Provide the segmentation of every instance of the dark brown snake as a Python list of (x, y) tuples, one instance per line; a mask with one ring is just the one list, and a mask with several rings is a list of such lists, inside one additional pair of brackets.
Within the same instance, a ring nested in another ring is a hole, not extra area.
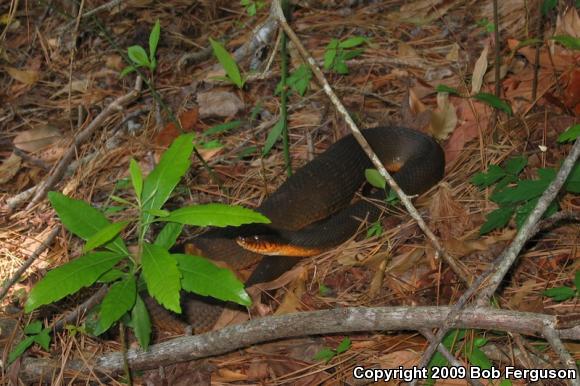
[[(210, 230), (194, 240), (195, 247), (201, 251), (201, 255), (216, 261), (223, 262), (235, 270), (247, 268), (259, 262), (246, 283), (247, 287), (257, 283), (273, 280), (296, 264), (300, 260), (295, 256), (311, 256), (337, 246), (349, 239), (358, 229), (362, 221), (373, 222), (379, 218), (381, 209), (367, 200), (350, 201), (365, 182), (364, 170), (372, 167), (371, 162), (353, 136), (349, 135), (338, 141), (317, 157), (298, 170), (256, 209), (271, 220), (271, 225), (249, 225), (236, 228), (227, 228)], [(387, 169), (394, 173), (394, 179), (407, 195), (421, 194), (440, 181), (443, 176), (445, 163), (444, 154), (439, 144), (429, 136), (417, 131), (400, 127), (379, 127), (363, 130), (363, 134)], [(160, 329), (179, 331), (188, 323), (197, 333), (211, 328), (225, 307), (226, 303), (190, 294), (182, 294), (183, 315), (178, 318), (154, 303), (150, 298), (147, 302), (154, 322)]]

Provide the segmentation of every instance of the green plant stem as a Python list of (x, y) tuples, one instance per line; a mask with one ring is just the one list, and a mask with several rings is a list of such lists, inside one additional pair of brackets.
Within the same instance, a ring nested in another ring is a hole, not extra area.
[(282, 135), (284, 156), (286, 169), (288, 176), (292, 176), (292, 170), (289, 146), (289, 137), (287, 117), (287, 107), (288, 87), (286, 83), (287, 78), (288, 66), (287, 41), (287, 37), (285, 32), (281, 30), (281, 42), (280, 46), (281, 64), (281, 82), (283, 86), (281, 92), (280, 119), (283, 122)]

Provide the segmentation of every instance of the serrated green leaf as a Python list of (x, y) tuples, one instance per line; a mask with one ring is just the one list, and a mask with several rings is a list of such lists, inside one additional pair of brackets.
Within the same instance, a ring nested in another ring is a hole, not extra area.
[(550, 39), (554, 40), (569, 49), (574, 50), (580, 50), (580, 38), (578, 38), (568, 35), (558, 35), (560, 36), (555, 36)]
[(218, 267), (208, 260), (198, 256), (193, 256), (182, 254), (171, 255), (176, 259), (180, 271), (182, 275), (182, 287), (184, 290), (205, 296), (210, 296), (225, 301), (231, 301), (249, 307), (252, 303), (251, 299), (245, 291), (244, 286), (230, 270)]
[(138, 45), (133, 45), (128, 48), (128, 55), (129, 57), (133, 62), (139, 66), (141, 66), (149, 68), (150, 66), (150, 61), (144, 48)]
[(137, 199), (140, 200), (142, 192), (143, 186), (143, 179), (141, 170), (139, 164), (131, 157), (130, 164), (130, 172), (131, 180)]
[(138, 341), (143, 350), (147, 350), (150, 343), (151, 331), (151, 323), (148, 311), (142, 298), (138, 295), (131, 313), (132, 328)]
[(440, 84), (436, 86), (435, 90), (438, 92), (443, 92), (455, 95), (460, 95), (460, 93), (457, 89), (443, 84)]
[(187, 225), (202, 226), (214, 226), (218, 227), (233, 226), (237, 226), (250, 223), (270, 223), (269, 219), (261, 214), (250, 209), (239, 206), (221, 204), (217, 203), (211, 203), (213, 204), (195, 205), (181, 208), (174, 211), (167, 217), (158, 220), (161, 221), (175, 222)]
[[(175, 139), (172, 144), (163, 154), (158, 164), (153, 170), (145, 179), (143, 184), (142, 201), (142, 209), (145, 211), (160, 209), (170, 196), (172, 192), (188, 169), (190, 165), (190, 159), (193, 148), (193, 143), (194, 133), (181, 135)], [(143, 221), (146, 225), (152, 221), (153, 214), (146, 212), (143, 215)]]
[(167, 250), (157, 245), (145, 243), (143, 247), (142, 262), (143, 276), (145, 280), (149, 294), (167, 309), (177, 313), (181, 313), (179, 290), (181, 289), (181, 276), (177, 266), (176, 260), (171, 256)]
[(176, 223), (170, 222), (164, 226), (157, 236), (155, 240), (154, 244), (158, 245), (167, 250), (169, 250), (175, 243), (177, 239), (181, 233), (183, 228), (183, 224)]
[(510, 116), (513, 114), (512, 110), (510, 106), (506, 101), (501, 99), (494, 95), (489, 93), (480, 92), (472, 97), (487, 104), (495, 108), (503, 111)]
[(93, 235), (89, 237), (83, 249), (83, 254), (105, 244), (110, 241), (118, 235), (130, 222), (128, 221), (120, 221), (122, 222), (112, 223), (102, 228)]
[(333, 350), (329, 348), (323, 348), (315, 354), (314, 359), (314, 360), (319, 361), (325, 361), (326, 363), (330, 362), (330, 360), (336, 356), (336, 352)]
[(339, 354), (346, 352), (351, 346), (351, 341), (349, 337), (345, 337), (339, 344), (336, 349), (336, 353)]
[(280, 118), (274, 126), (273, 126), (268, 135), (262, 152), (263, 157), (269, 153), (271, 149), (281, 136), (284, 126), (284, 121)]
[(203, 133), (204, 136), (209, 136), (229, 131), (233, 129), (235, 129), (241, 126), (242, 122), (241, 120), (235, 120), (233, 121), (232, 121), (216, 125), (210, 128)]
[(563, 143), (573, 141), (577, 139), (580, 134), (580, 124), (575, 124), (571, 126), (566, 130), (566, 131), (560, 134), (557, 140), (558, 143)]
[(34, 341), (38, 344), (45, 350), (49, 350), (50, 346), (51, 339), (50, 332), (53, 330), (50, 328), (45, 328), (38, 334), (34, 336)]
[(28, 335), (37, 334), (41, 332), (43, 328), (42, 322), (38, 320), (37, 320), (28, 324), (24, 329), (24, 333)]
[(244, 84), (241, 74), (236, 62), (225, 48), (221, 43), (210, 38), (210, 41), (214, 54), (224, 69), (228, 77), (238, 88), (242, 88)]
[(508, 223), (514, 213), (514, 208), (510, 207), (501, 207), (489, 213), (486, 217), (486, 221), (481, 227), (479, 232), (481, 236), (482, 235), (486, 234), (493, 230), (505, 227)]
[(528, 160), (526, 157), (522, 156), (517, 156), (519, 157), (514, 157), (508, 160), (505, 164), (505, 168), (506, 172), (516, 176), (524, 169), (527, 164)]
[(480, 172), (476, 174), (471, 178), (470, 182), (474, 185), (481, 187), (487, 187), (495, 183), (500, 179), (506, 175), (506, 172), (500, 167), (496, 165), (490, 165), (487, 172)]
[(131, 275), (124, 280), (114, 283), (110, 288), (107, 294), (101, 304), (98, 327), (93, 333), (97, 336), (108, 330), (112, 325), (112, 324), (118, 320), (127, 312), (132, 309), (135, 303), (137, 292), (135, 277)]
[[(159, 40), (160, 38), (160, 24), (159, 19), (157, 19), (151, 31), (149, 38), (149, 57), (150, 61), (154, 64), (156, 54)], [(154, 70), (156, 66), (152, 66), (152, 70)]]
[(28, 313), (41, 306), (61, 299), (66, 296), (76, 292), (80, 289), (91, 285), (105, 272), (109, 270), (125, 256), (116, 253), (108, 252), (94, 252), (82, 256), (68, 263), (48, 272), (44, 278), (37, 283), (31, 291), (25, 304), (25, 312)]
[(516, 187), (512, 188), (507, 188), (501, 191), (495, 192), (491, 195), (490, 199), (495, 202), (501, 205), (509, 204), (527, 201), (540, 196), (546, 189), (555, 177), (556, 173), (553, 169), (538, 169), (538, 174), (540, 178), (536, 180), (526, 180), (520, 181)]
[(8, 357), (8, 362), (9, 366), (11, 364), (25, 352), (35, 341), (35, 336), (28, 336), (17, 344), (10, 353)]
[[(101, 229), (111, 224), (102, 213), (84, 201), (70, 198), (58, 192), (52, 191), (47, 194), (49, 201), (59, 216), (63, 224), (70, 232), (83, 239), (87, 240)], [(121, 254), (127, 255), (128, 251), (122, 240), (117, 236), (112, 242), (107, 244), (106, 248)]]
[(365, 177), (366, 181), (376, 188), (385, 189), (386, 187), (386, 181), (380, 173), (375, 169), (366, 169), (365, 172)]
[(556, 287), (544, 291), (543, 294), (548, 297), (552, 298), (553, 300), (558, 302), (567, 300), (572, 298), (576, 295), (576, 291), (574, 289), (567, 287)]

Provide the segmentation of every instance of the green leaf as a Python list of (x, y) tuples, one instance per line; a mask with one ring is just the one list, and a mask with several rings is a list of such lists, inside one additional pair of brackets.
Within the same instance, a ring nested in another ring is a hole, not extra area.
[(440, 84), (436, 86), (435, 90), (438, 92), (443, 92), (448, 93), (454, 95), (460, 95), (460, 93), (457, 89), (443, 84)]
[(334, 66), (335, 58), (336, 58), (339, 41), (336, 39), (332, 39), (327, 46), (325, 50), (324, 59), (324, 67), (323, 65), (324, 70), (328, 70), (332, 68)]
[(177, 313), (181, 313), (179, 297), (179, 292), (181, 288), (180, 280), (181, 276), (174, 258), (170, 255), (168, 251), (157, 245), (145, 243), (143, 247), (142, 262), (143, 276), (145, 280), (149, 294), (167, 309)]
[(244, 86), (244, 82), (241, 75), (238, 67), (235, 61), (225, 48), (221, 43), (210, 38), (210, 41), (214, 54), (224, 69), (228, 77), (238, 88), (242, 88)]
[(149, 210), (143, 211), (154, 216), (163, 218), (169, 216), (169, 215), (171, 212), (167, 210), (159, 209), (151, 209)]
[(118, 203), (125, 205), (129, 207), (134, 206), (131, 202), (118, 196), (114, 195), (111, 194), (110, 196), (111, 200), (112, 200)]
[(109, 270), (125, 256), (116, 253), (108, 252), (95, 252), (87, 254), (48, 272), (44, 278), (37, 283), (31, 291), (25, 304), (25, 312), (29, 313), (42, 305), (51, 303), (61, 299), (66, 296), (76, 292), (80, 289), (91, 285), (105, 272)]
[[(59, 216), (64, 226), (71, 232), (82, 239), (87, 240), (96, 233), (110, 224), (106, 217), (99, 211), (84, 201), (70, 198), (58, 192), (49, 192), (47, 196), (53, 207)], [(106, 248), (123, 255), (128, 255), (128, 250), (120, 237), (116, 237), (112, 242), (106, 245)]]
[(181, 233), (183, 228), (183, 224), (172, 222), (168, 222), (159, 233), (156, 238), (154, 244), (158, 245), (164, 249), (169, 250), (175, 243), (177, 239)]
[(43, 327), (42, 322), (38, 320), (37, 320), (28, 324), (24, 329), (24, 333), (28, 335), (35, 334), (37, 334), (41, 332)]
[(349, 73), (347, 65), (342, 57), (339, 57), (336, 61), (335, 65), (333, 67), (334, 71), (339, 74), (343, 74), (344, 75)]
[(11, 364), (18, 358), (34, 343), (35, 343), (35, 336), (28, 336), (17, 344), (14, 348), (10, 353), (8, 358), (8, 362), (9, 366)]
[(357, 37), (352, 37), (345, 40), (339, 43), (338, 47), (344, 49), (352, 48), (360, 45), (367, 42), (368, 38), (361, 36), (355, 36)]
[(513, 385), (511, 381), (508, 379), (502, 379), (499, 385), (500, 386), (511, 386)]
[(543, 294), (548, 297), (552, 298), (553, 300), (558, 302), (567, 300), (572, 298), (576, 295), (576, 291), (574, 289), (567, 287), (556, 287), (544, 291)]
[(314, 359), (314, 360), (319, 361), (325, 361), (325, 364), (329, 362), (337, 355), (335, 351), (329, 348), (323, 348), (315, 354)]
[(508, 223), (514, 213), (514, 208), (510, 207), (501, 207), (489, 213), (486, 217), (486, 221), (481, 227), (479, 232), (481, 236), (482, 235), (486, 234), (493, 230), (505, 227)]
[(483, 369), (491, 369), (492, 365), (491, 361), (489, 359), (486, 355), (480, 348), (476, 347), (472, 347), (472, 351), (468, 353), (468, 357), (470, 364), (479, 367)]
[(580, 124), (575, 124), (571, 126), (570, 126), (566, 131), (559, 135), (558, 140), (557, 138), (558, 143), (562, 143), (569, 142), (576, 140), (580, 134)]
[(351, 346), (351, 341), (349, 337), (345, 337), (339, 344), (336, 349), (336, 353), (339, 354), (346, 352)]
[(110, 241), (118, 235), (130, 222), (128, 221), (120, 221), (122, 222), (112, 223), (99, 230), (99, 231), (89, 238), (83, 249), (83, 253), (90, 251)]
[(386, 181), (380, 173), (375, 169), (366, 169), (365, 172), (365, 177), (368, 183), (377, 188), (384, 189), (386, 188)]
[(536, 180), (524, 180), (519, 182), (517, 186), (513, 188), (509, 188), (496, 192), (491, 195), (491, 200), (501, 205), (502, 205), (526, 201), (540, 196), (546, 189), (555, 177), (556, 173), (553, 169), (538, 169), (538, 174), (540, 178)]
[(141, 170), (139, 164), (132, 158), (130, 161), (130, 172), (131, 180), (135, 193), (135, 195), (139, 201), (141, 197), (143, 186), (143, 179)]
[(204, 136), (209, 136), (229, 131), (233, 129), (235, 129), (241, 126), (242, 122), (241, 120), (235, 120), (233, 121), (232, 121), (216, 125), (210, 128), (203, 133)]
[(223, 145), (217, 140), (211, 140), (211, 141), (200, 143), (202, 144), (198, 145), (204, 149), (217, 149), (223, 147)]
[(380, 221), (377, 221), (371, 225), (368, 229), (366, 235), (367, 239), (368, 238), (376, 236), (380, 236), (383, 232), (383, 228), (382, 225)]
[(110, 283), (118, 280), (125, 275), (125, 273), (118, 269), (114, 268), (106, 272), (98, 278), (97, 282), (100, 283)]
[(523, 169), (524, 169), (527, 164), (528, 160), (526, 157), (522, 156), (517, 156), (519, 157), (514, 157), (510, 159), (506, 162), (505, 167), (506, 172), (507, 172), (515, 176), (519, 175)]
[(560, 36), (555, 36), (550, 39), (556, 41), (567, 48), (573, 50), (580, 50), (580, 38), (576, 38), (572, 36), (566, 35), (558, 35)]
[[(521, 228), (533, 210), (536, 206), (539, 199), (539, 197), (529, 201), (517, 209), (515, 218), (517, 229)], [(541, 218), (545, 218), (550, 216), (557, 212), (559, 208), (557, 201), (551, 202), (546, 211)]]
[(151, 323), (148, 311), (142, 298), (138, 295), (136, 298), (135, 305), (131, 313), (132, 327), (139, 343), (144, 350), (148, 350), (147, 349), (150, 343), (151, 329)]
[(576, 271), (575, 276), (574, 282), (576, 289), (577, 295), (580, 296), (580, 270), (578, 271)]
[(541, 6), (541, 12), (543, 16), (546, 16), (551, 10), (555, 9), (556, 6), (558, 2), (558, 0), (544, 0)]
[(470, 182), (474, 185), (481, 187), (487, 187), (495, 183), (500, 179), (506, 175), (506, 172), (500, 167), (496, 165), (490, 165), (487, 172), (480, 172), (476, 174), (471, 178)]
[(144, 48), (138, 45), (135, 45), (128, 48), (128, 55), (131, 60), (137, 65), (145, 67), (150, 68), (150, 61)]
[(122, 78), (126, 76), (128, 74), (137, 70), (136, 69), (134, 66), (127, 66), (120, 72), (119, 77)]
[[(286, 83), (289, 87), (300, 95), (303, 96), (307, 90), (311, 80), (312, 74), (310, 70), (306, 65), (302, 64), (286, 79)], [(281, 92), (283, 86), (281, 81), (277, 86), (275, 93), (278, 94)]]
[[(465, 330), (450, 330), (446, 335), (442, 342), (442, 343), (449, 351), (453, 351), (452, 346), (463, 339), (465, 335)], [(431, 377), (433, 367), (443, 367), (449, 364), (446, 358), (437, 351), (433, 356), (428, 365), (428, 369), (429, 379), (425, 384), (429, 385), (433, 385), (434, 381)]]
[[(361, 49), (357, 49), (355, 50), (350, 50), (340, 53), (340, 57), (342, 61), (347, 61), (359, 56), (363, 54), (365, 50)], [(345, 65), (346, 67), (346, 62)]]
[(100, 310), (98, 326), (94, 334), (98, 336), (109, 329), (113, 323), (120, 319), (126, 312), (133, 308), (136, 300), (137, 291), (135, 277), (131, 275), (124, 280), (114, 283), (109, 290), (102, 302)]
[(257, 152), (257, 147), (253, 146), (248, 146), (250, 147), (243, 148), (238, 152), (237, 157), (239, 159), (241, 159), (249, 156), (252, 154)]
[(240, 206), (228, 205), (216, 203), (211, 204), (195, 205), (181, 208), (174, 211), (167, 217), (158, 220), (161, 221), (176, 222), (181, 224), (199, 226), (214, 226), (218, 227), (233, 226), (237, 226), (250, 223), (271, 223), (268, 218), (257, 212)]
[(277, 141), (281, 136), (284, 126), (285, 122), (280, 118), (270, 131), (268, 135), (262, 152), (262, 157), (266, 156)]
[[(175, 139), (172, 144), (163, 154), (158, 164), (148, 176), (144, 180), (142, 196), (142, 209), (145, 211), (160, 209), (170, 196), (172, 192), (177, 185), (181, 178), (186, 172), (190, 165), (190, 157), (193, 150), (193, 143), (194, 133), (181, 135)], [(143, 222), (147, 224), (151, 221), (153, 214), (145, 212), (143, 215)]]
[(513, 114), (512, 110), (510, 106), (506, 101), (501, 99), (494, 95), (489, 93), (480, 92), (473, 96), (473, 97), (478, 100), (483, 102), (495, 108), (503, 111), (510, 116)]
[(45, 350), (49, 350), (51, 338), (50, 333), (53, 330), (50, 328), (44, 328), (39, 334), (35, 335), (34, 336), (34, 341), (38, 344)]
[[(160, 24), (159, 19), (157, 19), (151, 31), (149, 38), (149, 58), (152, 64), (155, 60), (155, 58), (160, 37)], [(152, 70), (156, 69), (153, 66)]]
[(193, 256), (182, 254), (174, 254), (173, 256), (177, 261), (182, 277), (182, 287), (184, 290), (205, 296), (210, 296), (225, 301), (231, 301), (249, 307), (252, 303), (251, 299), (245, 291), (244, 286), (230, 270), (218, 267), (208, 260), (198, 256)]
[(332, 289), (327, 286), (323, 284), (320, 284), (319, 287), (319, 295), (325, 297), (325, 296), (329, 296), (333, 293)]
[(564, 185), (565, 190), (572, 193), (580, 193), (580, 163), (577, 162), (572, 169)]

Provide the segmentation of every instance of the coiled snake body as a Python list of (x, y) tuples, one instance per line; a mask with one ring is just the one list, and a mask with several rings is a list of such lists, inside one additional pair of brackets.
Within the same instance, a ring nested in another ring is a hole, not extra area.
[[(275, 279), (298, 262), (296, 256), (310, 256), (339, 245), (351, 237), (360, 226), (361, 221), (374, 222), (380, 215), (380, 210), (368, 200), (351, 201), (365, 181), (364, 170), (372, 167), (370, 160), (351, 134), (338, 141), (317, 157), (298, 170), (256, 209), (272, 221), (268, 226), (247, 226), (212, 230), (195, 239), (194, 243), (204, 257), (225, 263), (235, 269), (247, 268), (260, 261), (248, 280), (246, 286)], [(443, 178), (445, 164), (443, 151), (437, 142), (427, 135), (417, 131), (401, 127), (378, 127), (361, 131), (388, 170), (395, 173), (394, 178), (406, 194), (413, 195), (423, 193)], [(185, 293), (182, 304), (186, 321), (197, 331), (207, 330), (214, 324), (226, 303)], [(177, 321), (159, 306), (153, 308), (149, 300), (150, 309), (154, 322), (162, 329), (176, 329)]]

